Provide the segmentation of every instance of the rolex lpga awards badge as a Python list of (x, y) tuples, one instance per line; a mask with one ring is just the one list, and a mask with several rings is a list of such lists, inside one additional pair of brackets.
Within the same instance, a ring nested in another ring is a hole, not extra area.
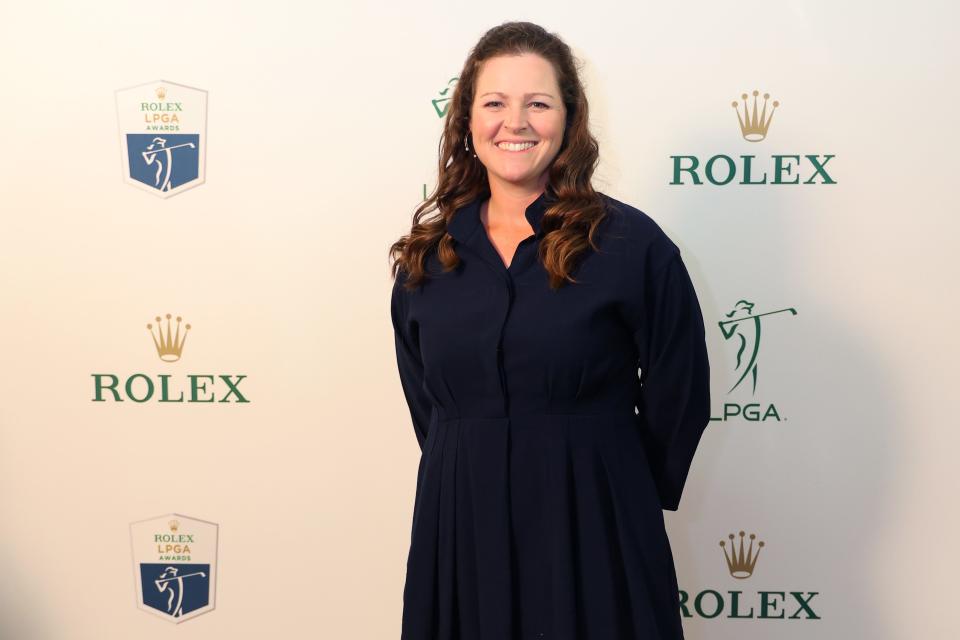
[(116, 97), (124, 179), (128, 183), (165, 198), (203, 183), (205, 174), (205, 159), (207, 91), (162, 80), (116, 91)]
[(176, 624), (214, 609), (218, 525), (177, 514), (171, 514), (130, 524), (137, 603), (139, 608)]

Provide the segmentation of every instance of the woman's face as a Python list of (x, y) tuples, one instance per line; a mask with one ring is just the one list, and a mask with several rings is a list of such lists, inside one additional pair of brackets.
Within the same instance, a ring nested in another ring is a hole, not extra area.
[[(519, 55), (493, 57), (483, 63), (476, 82), (475, 95), (470, 116), (471, 148), (486, 168), (490, 182), (497, 181), (532, 190), (545, 187), (546, 172), (559, 151), (564, 135), (566, 110), (562, 100), (553, 65), (539, 55), (527, 53)], [(524, 143), (518, 146), (505, 143)]]

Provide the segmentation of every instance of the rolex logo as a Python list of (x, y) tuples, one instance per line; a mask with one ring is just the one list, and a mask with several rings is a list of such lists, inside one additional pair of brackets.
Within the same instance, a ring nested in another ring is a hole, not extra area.
[[(795, 589), (787, 585), (773, 585), (753, 591), (739, 583), (732, 585), (728, 583), (723, 586), (699, 585), (693, 590), (679, 589), (681, 615), (685, 618), (698, 618), (704, 620), (738, 620), (789, 621), (821, 619), (813, 599), (821, 592)], [(732, 577), (741, 580), (750, 577), (754, 571), (760, 549), (764, 547), (764, 542), (758, 540), (755, 534), (751, 533), (747, 544), (745, 531), (739, 531), (739, 543), (732, 532), (727, 536), (728, 540), (722, 540), (718, 543), (723, 550), (729, 573)]]
[(739, 550), (734, 546), (735, 534), (729, 534), (730, 548), (728, 552), (726, 541), (720, 541), (719, 545), (723, 550), (730, 575), (738, 579), (744, 579), (752, 575), (760, 550), (764, 545), (764, 541), (758, 541), (756, 550), (754, 554), (754, 541), (757, 535), (750, 533), (749, 538), (749, 547), (746, 551), (744, 542), (745, 532), (739, 531)]
[(763, 104), (761, 112), (757, 112), (759, 91), (755, 90), (751, 93), (753, 97), (752, 105), (749, 109), (747, 104), (748, 94), (744, 93), (741, 95), (742, 103), (742, 112), (737, 101), (732, 101), (732, 106), (736, 110), (743, 138), (748, 141), (757, 142), (765, 139), (774, 112), (780, 101), (774, 100), (768, 116), (767, 111), (767, 102), (770, 96), (767, 92), (763, 94)]
[[(688, 154), (669, 155), (672, 162), (672, 178), (668, 185), (701, 185), (708, 183), (715, 186), (736, 185), (785, 185), (838, 184), (826, 169), (827, 162), (836, 157), (834, 154), (810, 154), (788, 153), (771, 154), (768, 158), (758, 159), (758, 155), (741, 153), (736, 155), (721, 151), (705, 157)], [(743, 139), (750, 142), (759, 142), (766, 138), (774, 112), (781, 103), (776, 100), (770, 101), (770, 93), (762, 93), (762, 105), (758, 104), (760, 92), (756, 89), (752, 93), (752, 104), (748, 103), (749, 94), (741, 94), (742, 103), (734, 100), (731, 104), (736, 112)]]
[(174, 533), (178, 531), (180, 525), (179, 521), (174, 519), (168, 522), (168, 525), (170, 529)]
[(190, 324), (184, 324), (184, 331), (181, 337), (181, 317), (176, 317), (176, 331), (173, 335), (171, 328), (171, 314), (166, 314), (166, 330), (163, 329), (161, 317), (157, 316), (155, 320), (157, 324), (155, 333), (152, 324), (146, 324), (151, 333), (158, 355), (163, 362), (174, 362), (180, 359), (187, 333), (191, 328)]
[[(153, 401), (161, 403), (250, 403), (238, 386), (247, 378), (246, 374), (201, 374), (189, 373), (181, 374), (174, 372), (152, 374), (141, 371), (127, 374), (103, 373), (91, 373), (94, 383), (92, 402), (121, 402), (130, 401), (138, 404)], [(184, 324), (180, 315), (175, 318), (170, 314), (166, 314), (164, 319), (157, 315), (154, 322), (146, 325), (152, 337), (157, 354), (162, 361), (172, 363), (180, 360), (191, 324)], [(169, 521), (169, 526), (175, 531), (175, 523)], [(176, 368), (171, 366), (168, 371)]]
[(165, 87), (160, 87), (156, 88), (155, 93), (158, 99), (162, 100), (164, 99), (166, 95), (166, 91)]

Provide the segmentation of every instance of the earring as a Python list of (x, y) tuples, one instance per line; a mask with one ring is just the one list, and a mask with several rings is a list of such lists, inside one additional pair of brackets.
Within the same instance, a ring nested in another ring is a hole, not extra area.
[[(469, 132), (465, 137), (464, 140), (464, 145), (465, 149), (469, 154), (470, 150), (467, 143), (467, 141), (469, 136)], [(473, 157), (477, 157), (476, 153), (472, 153)]]

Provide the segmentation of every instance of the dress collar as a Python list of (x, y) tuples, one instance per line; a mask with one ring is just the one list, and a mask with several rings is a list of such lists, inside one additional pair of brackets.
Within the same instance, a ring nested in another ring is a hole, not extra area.
[[(477, 230), (483, 231), (480, 217), (480, 208), (482, 203), (490, 197), (489, 192), (485, 192), (456, 211), (447, 225), (447, 231), (457, 242), (467, 243)], [(548, 187), (525, 209), (525, 216), (534, 231), (538, 240), (543, 236), (541, 223), (550, 198)]]

